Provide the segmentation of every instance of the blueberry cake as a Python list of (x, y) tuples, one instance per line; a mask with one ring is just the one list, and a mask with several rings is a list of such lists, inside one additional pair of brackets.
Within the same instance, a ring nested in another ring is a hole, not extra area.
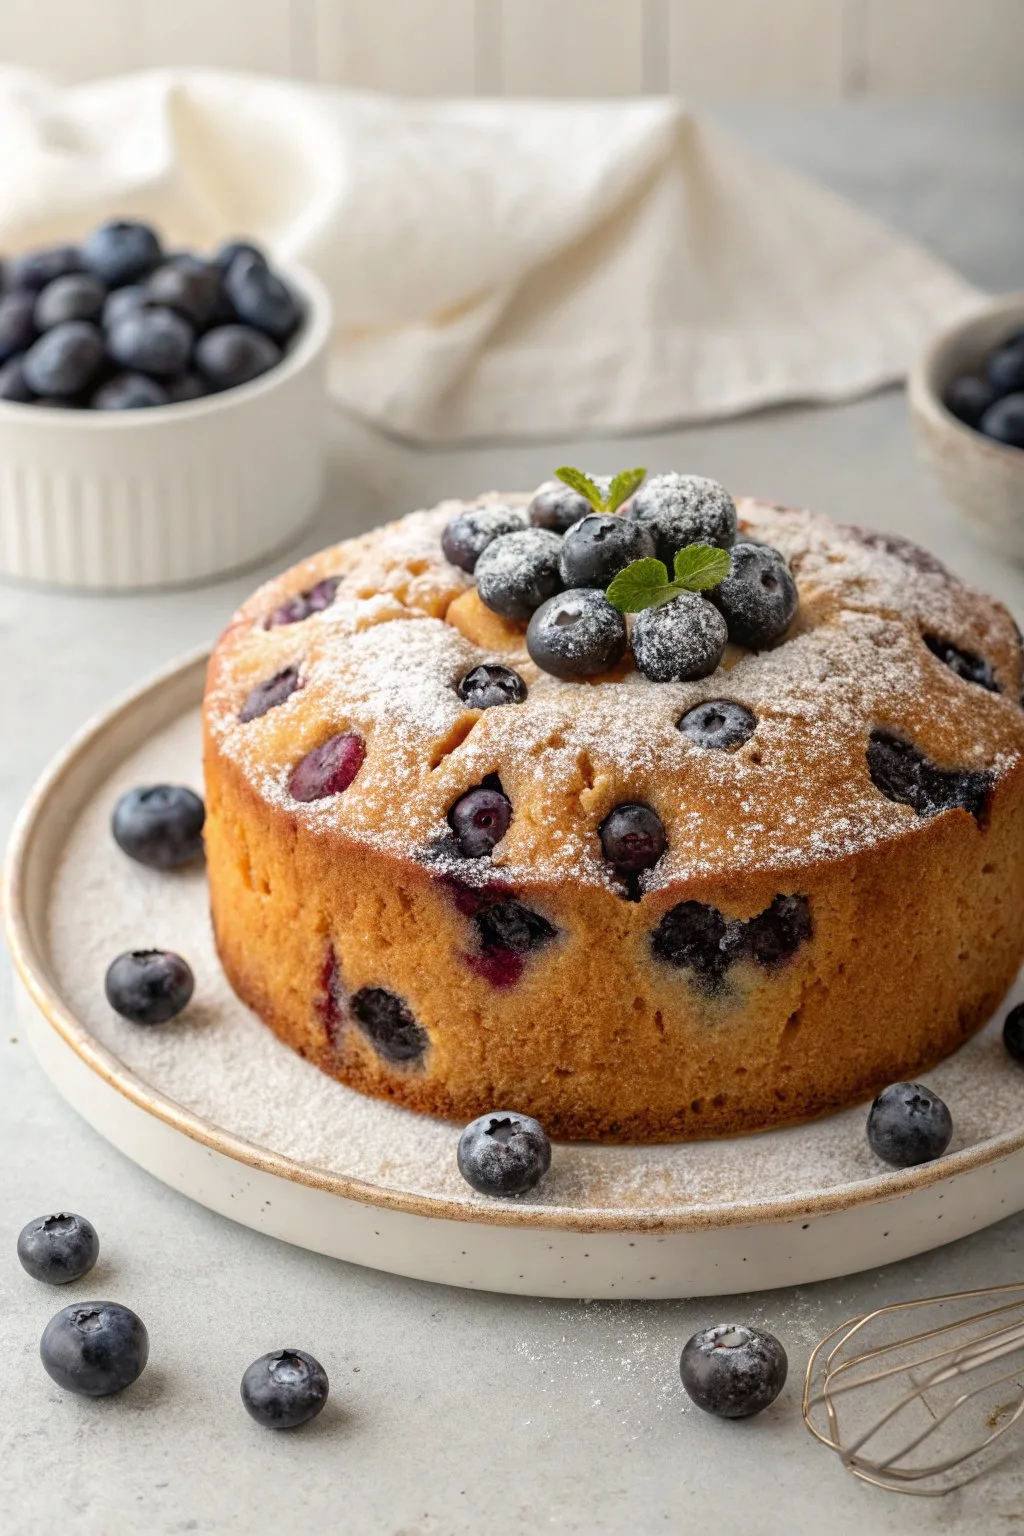
[(211, 658), (205, 706), (208, 868), (217, 947), (234, 990), (283, 1040), (345, 1084), (414, 1109), (462, 1121), (507, 1103), (562, 1138), (649, 1142), (745, 1132), (818, 1115), (915, 1076), (982, 1026), (1013, 981), (1024, 947), (1024, 725), (1021, 638), (1009, 613), (906, 540), (787, 508), (741, 499), (696, 476), (628, 482), (547, 483), (533, 497), (492, 495), (421, 512), (325, 551), (264, 586), (236, 613)]

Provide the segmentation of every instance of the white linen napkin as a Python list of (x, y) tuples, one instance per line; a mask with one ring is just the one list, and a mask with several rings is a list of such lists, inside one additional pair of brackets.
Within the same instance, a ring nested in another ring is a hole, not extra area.
[(423, 442), (619, 431), (728, 414), (789, 400), (838, 400), (895, 380), (935, 328), (977, 306), (979, 293), (942, 264), (821, 188), (731, 142), (670, 99), (606, 103), (393, 99), (280, 80), (194, 70), (159, 71), (61, 89), (22, 71), (0, 70), (0, 247), (15, 250), (56, 238), (74, 238), (105, 215), (130, 214), (155, 220), (174, 242), (209, 247), (230, 234), (254, 234), (279, 257), (312, 266), (332, 292), (337, 317), (329, 383), (338, 402), (384, 428)]

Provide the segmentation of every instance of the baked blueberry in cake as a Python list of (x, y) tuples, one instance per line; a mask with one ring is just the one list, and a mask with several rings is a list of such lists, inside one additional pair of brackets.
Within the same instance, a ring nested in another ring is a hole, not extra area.
[(325, 1071), (364, 1092), (464, 1123), (507, 1103), (560, 1137), (642, 1142), (730, 1134), (815, 1116), (916, 1076), (984, 1024), (1013, 980), (1024, 948), (1024, 725), (1021, 640), (1009, 613), (907, 540), (729, 493), (700, 476), (627, 474), (603, 482), (569, 471), (531, 496), (492, 495), (416, 513), (308, 559), (254, 593), (227, 626), (210, 663), (205, 709), (208, 869), (217, 946), (234, 989), (281, 1038)]

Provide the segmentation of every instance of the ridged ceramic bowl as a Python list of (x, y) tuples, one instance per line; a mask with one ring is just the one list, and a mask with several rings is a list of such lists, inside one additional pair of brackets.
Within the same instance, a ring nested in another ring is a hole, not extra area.
[(74, 588), (131, 589), (198, 582), (253, 563), (291, 541), (313, 514), (322, 491), (325, 448), (325, 362), (331, 327), (331, 300), (319, 280), (303, 269), (286, 268), (283, 274), (303, 299), (306, 314), (301, 331), (281, 364), (248, 384), (192, 402), (122, 412), (76, 411), (0, 402), (0, 576)]
[(1019, 562), (1024, 564), (1024, 450), (996, 442), (962, 423), (943, 405), (944, 397), (953, 379), (962, 374), (977, 372), (997, 345), (1024, 325), (1024, 292), (998, 298), (988, 307), (939, 334), (914, 367), (909, 382), (909, 402), (919, 450), (946, 495), (961, 515), (990, 545)]

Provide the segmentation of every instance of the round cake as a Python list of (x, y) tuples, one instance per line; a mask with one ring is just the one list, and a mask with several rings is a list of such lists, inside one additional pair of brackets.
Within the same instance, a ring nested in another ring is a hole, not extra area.
[[(1008, 612), (908, 541), (776, 505), (731, 498), (695, 477), (660, 476), (601, 518), (563, 489), (442, 504), (322, 552), (260, 588), (233, 617), (211, 659), (205, 705), (206, 845), (216, 946), (234, 990), (282, 1040), (341, 1082), (412, 1109), (462, 1121), (501, 1107), (534, 1116), (554, 1137), (647, 1142), (754, 1131), (842, 1107), (932, 1065), (985, 1023), (1013, 980), (1024, 948), (1024, 726), (1021, 636)], [(623, 619), (606, 576), (629, 559), (623, 578), (648, 583)]]

